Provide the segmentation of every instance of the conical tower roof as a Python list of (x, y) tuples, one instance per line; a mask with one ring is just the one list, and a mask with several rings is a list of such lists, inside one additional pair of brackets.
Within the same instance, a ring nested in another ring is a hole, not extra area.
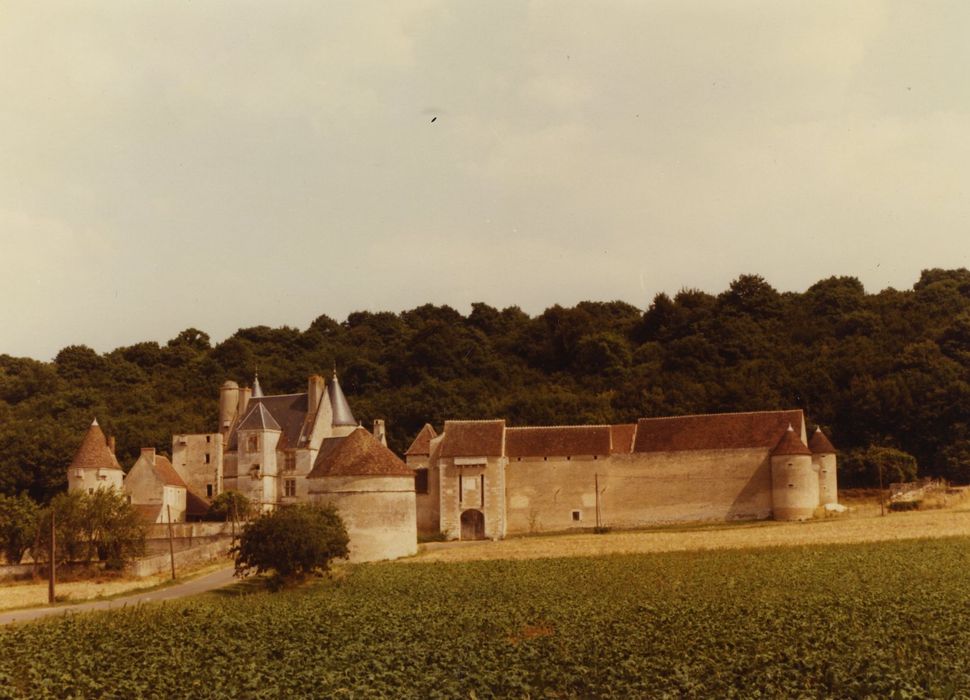
[(812, 455), (811, 450), (803, 443), (790, 424), (772, 452), (772, 456), (805, 455)]
[(341, 388), (335, 371), (332, 379), (327, 388), (327, 392), (330, 400), (333, 416), (332, 426), (357, 426), (358, 422), (354, 417), (348, 402)]
[(306, 478), (317, 478), (331, 476), (400, 476), (411, 477), (415, 472), (390, 450), (384, 446), (365, 429), (357, 428), (345, 437), (325, 439), (313, 468)]
[(121, 470), (121, 466), (107, 445), (107, 440), (96, 419), (94, 419), (83, 439), (70, 465), (70, 469), (116, 469)]
[(438, 436), (431, 424), (426, 423), (415, 438), (411, 445), (405, 453), (406, 456), (426, 456), (430, 455), (430, 448), (431, 440)]
[(813, 454), (835, 454), (836, 450), (826, 435), (822, 431), (819, 426), (810, 438), (808, 446)]
[(264, 394), (258, 379), (258, 371), (254, 375), (254, 379), (252, 391), (252, 398), (260, 398), (264, 396)]

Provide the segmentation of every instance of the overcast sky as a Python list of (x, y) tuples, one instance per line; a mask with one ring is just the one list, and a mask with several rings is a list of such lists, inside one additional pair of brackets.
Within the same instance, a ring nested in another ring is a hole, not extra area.
[(142, 340), (164, 341), (193, 325), (220, 341), (241, 326), (305, 326), (322, 313), (342, 321), (351, 310), (401, 310), (432, 301), (466, 311), (473, 300), (538, 312), (553, 303), (621, 299), (645, 308), (657, 292), (693, 287), (719, 293), (741, 273), (759, 273), (780, 290), (800, 290), (829, 275), (857, 275), (870, 291), (911, 287), (922, 268), (970, 266), (967, 225), (970, 214), (970, 5), (964, 2), (540, 2), (118, 2), (9, 2), (0, 6), (0, 353), (48, 359), (65, 345), (83, 343), (103, 351)]

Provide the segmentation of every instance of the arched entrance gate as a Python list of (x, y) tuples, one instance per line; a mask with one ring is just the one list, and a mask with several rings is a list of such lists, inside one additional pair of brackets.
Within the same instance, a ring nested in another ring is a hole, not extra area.
[(479, 510), (471, 509), (462, 512), (460, 520), (461, 526), (461, 540), (480, 540), (485, 539), (485, 525), (484, 514)]

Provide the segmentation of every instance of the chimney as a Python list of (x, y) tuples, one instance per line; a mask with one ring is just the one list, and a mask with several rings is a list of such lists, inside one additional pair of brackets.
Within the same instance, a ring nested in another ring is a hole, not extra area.
[(318, 410), (319, 404), (325, 390), (325, 381), (322, 376), (315, 374), (308, 377), (308, 412), (313, 413)]
[(107, 446), (109, 450), (112, 454), (116, 454), (116, 438), (112, 435), (107, 438)]
[(237, 383), (228, 379), (222, 386), (220, 390), (219, 425), (219, 431), (227, 431), (231, 426), (237, 416), (237, 412), (239, 405), (239, 388)]
[(251, 397), (252, 393), (252, 389), (248, 387), (244, 387), (239, 390), (239, 406), (237, 414), (240, 419), (243, 417)]
[(154, 447), (141, 447), (141, 457), (146, 457), (154, 466), (155, 458), (155, 453), (156, 451)]
[(373, 425), (373, 435), (383, 446), (387, 446), (385, 426), (385, 421), (382, 419), (375, 419)]

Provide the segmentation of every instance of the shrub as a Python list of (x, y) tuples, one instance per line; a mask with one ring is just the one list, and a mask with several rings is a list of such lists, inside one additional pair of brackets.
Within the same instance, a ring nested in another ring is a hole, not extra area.
[(217, 495), (213, 500), (206, 515), (207, 520), (221, 521), (238, 520), (246, 520), (252, 515), (253, 509), (250, 499), (238, 491), (228, 490)]
[(281, 580), (299, 580), (312, 573), (328, 571), (332, 559), (347, 558), (349, 538), (344, 524), (333, 505), (318, 506), (301, 504), (282, 508), (261, 515), (244, 527), (238, 544), (233, 549), (237, 575), (246, 575), (253, 570), (257, 573), (272, 571)]
[(910, 501), (894, 501), (889, 504), (889, 510), (896, 512), (919, 510), (922, 501), (916, 500), (912, 500)]
[(0, 551), (10, 564), (19, 564), (26, 550), (33, 544), (37, 531), (38, 505), (25, 494), (15, 497), (10, 497), (0, 494)]
[(867, 448), (849, 451), (839, 462), (839, 476), (841, 484), (851, 487), (878, 486), (880, 481), (879, 473), (881, 468), (883, 484), (887, 486), (892, 483), (915, 481), (917, 473), (917, 462), (913, 456), (903, 451), (891, 447), (877, 446), (873, 445)]

